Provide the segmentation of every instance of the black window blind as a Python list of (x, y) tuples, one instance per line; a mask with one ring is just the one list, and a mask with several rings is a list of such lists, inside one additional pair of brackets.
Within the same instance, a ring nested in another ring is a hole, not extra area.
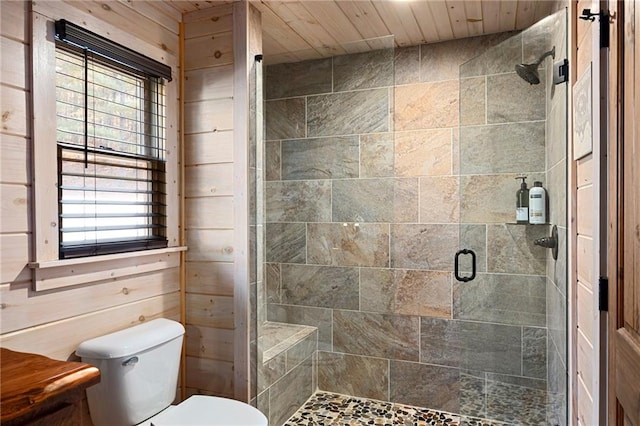
[(122, 63), (78, 46), (58, 42), (56, 49), (56, 104), (58, 153), (60, 258), (67, 258), (116, 253), (166, 247), (165, 99), (164, 86), (161, 78), (142, 73)]

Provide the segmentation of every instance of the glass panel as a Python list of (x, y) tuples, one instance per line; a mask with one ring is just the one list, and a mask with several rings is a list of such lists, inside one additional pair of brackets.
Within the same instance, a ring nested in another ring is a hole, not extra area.
[[(553, 83), (553, 64), (567, 57), (566, 14), (563, 10), (510, 37), (460, 66), (459, 190), (460, 204), (460, 248), (475, 252), (475, 266), (470, 252), (459, 254), (459, 278), (454, 281), (453, 319), (444, 325), (448, 339), (442, 351), (456, 352), (461, 379), (460, 414), (522, 424), (566, 424), (566, 207), (567, 83)], [(536, 240), (549, 236), (554, 225), (558, 228), (559, 256), (556, 261), (548, 249), (535, 244)], [(540, 182), (546, 193), (539, 199), (529, 199), (535, 182)], [(519, 189), (527, 202), (517, 203)], [(526, 177), (527, 190), (521, 186), (520, 176)], [(540, 209), (536, 202), (544, 199), (546, 205)], [(543, 224), (528, 224), (539, 218)], [(473, 270), (477, 273), (473, 280), (468, 280)], [(524, 215), (517, 218), (517, 207)]]
[[(396, 179), (394, 175), (394, 144), (392, 112), (394, 93), (394, 45), (392, 37), (316, 49), (327, 54), (327, 58), (308, 60), (310, 52), (299, 52), (286, 58), (265, 58), (279, 61), (265, 68), (265, 139), (264, 150), (265, 262), (263, 288), (259, 290), (258, 318), (266, 320), (259, 328), (258, 351), (258, 406), (268, 399), (270, 424), (280, 425), (305, 403), (317, 388), (323, 391), (385, 400), (389, 399), (389, 360), (418, 359), (418, 318), (408, 312), (401, 314), (387, 301), (386, 280), (377, 281), (370, 290), (361, 289), (362, 277), (390, 276), (389, 234), (394, 222), (416, 221), (418, 178)], [(412, 205), (412, 212), (403, 212), (401, 201)], [(402, 336), (397, 340), (393, 335), (395, 326)], [(411, 348), (403, 347), (405, 341), (410, 341)]]

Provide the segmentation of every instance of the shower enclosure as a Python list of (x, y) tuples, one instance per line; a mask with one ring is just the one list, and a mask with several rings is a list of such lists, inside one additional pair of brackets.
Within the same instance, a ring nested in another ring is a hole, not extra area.
[[(456, 413), (464, 419), (484, 418), (516, 424), (566, 424), (566, 157), (567, 83), (553, 84), (554, 63), (567, 57), (566, 14), (563, 10), (520, 32), (490, 35), (429, 45), (395, 48), (392, 38), (331, 47), (328, 58), (264, 65), (264, 141), (258, 122), (255, 157), (257, 222), (253, 234), (255, 265), (254, 369), (254, 401), (275, 426), (283, 423), (317, 390)], [(529, 186), (540, 180), (548, 193), (547, 225), (516, 224), (515, 216), (519, 175), (526, 175)], [(553, 224), (558, 228), (558, 256), (533, 242), (550, 235)]]

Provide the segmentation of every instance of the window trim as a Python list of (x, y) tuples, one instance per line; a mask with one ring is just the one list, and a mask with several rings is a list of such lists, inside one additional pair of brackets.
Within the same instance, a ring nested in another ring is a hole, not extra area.
[[(32, 127), (31, 132), (33, 144), (32, 161), (32, 200), (33, 204), (32, 218), (31, 261), (27, 266), (33, 270), (33, 290), (43, 290), (47, 286), (38, 270), (50, 268), (53, 264), (65, 267), (75, 265), (84, 258), (59, 260), (58, 197), (58, 183), (57, 162), (51, 160), (57, 158), (56, 116), (50, 112), (56, 111), (55, 88), (55, 20), (65, 18), (57, 7), (50, 8), (47, 2), (38, 2), (31, 13), (31, 76), (31, 97)], [(108, 264), (112, 271), (119, 276), (129, 275), (134, 271), (130, 267), (131, 259), (142, 256), (146, 254), (171, 253), (176, 250), (187, 250), (179, 244), (179, 212), (180, 207), (179, 180), (178, 96), (179, 82), (175, 79), (165, 83), (166, 97), (166, 154), (167, 232), (168, 249), (147, 250), (111, 255), (92, 256), (91, 268), (87, 267), (84, 278), (62, 283), (58, 287), (70, 286), (93, 281), (91, 269), (100, 270), (103, 264)], [(89, 19), (86, 26), (97, 34), (109, 34), (115, 41), (132, 45), (151, 58), (169, 65), (174, 72), (178, 65), (178, 59), (159, 48), (135, 38), (131, 44), (132, 37), (118, 28), (103, 21)], [(111, 260), (107, 256), (117, 256)]]

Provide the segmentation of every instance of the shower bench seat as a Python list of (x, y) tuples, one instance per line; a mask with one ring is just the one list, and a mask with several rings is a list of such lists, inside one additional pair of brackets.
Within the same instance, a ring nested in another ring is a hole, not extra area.
[(265, 322), (260, 329), (260, 337), (258, 343), (258, 348), (262, 355), (262, 362), (265, 364), (280, 357), (284, 357), (285, 363), (290, 364), (297, 361), (298, 363), (312, 354), (317, 350), (317, 327), (274, 322)]

